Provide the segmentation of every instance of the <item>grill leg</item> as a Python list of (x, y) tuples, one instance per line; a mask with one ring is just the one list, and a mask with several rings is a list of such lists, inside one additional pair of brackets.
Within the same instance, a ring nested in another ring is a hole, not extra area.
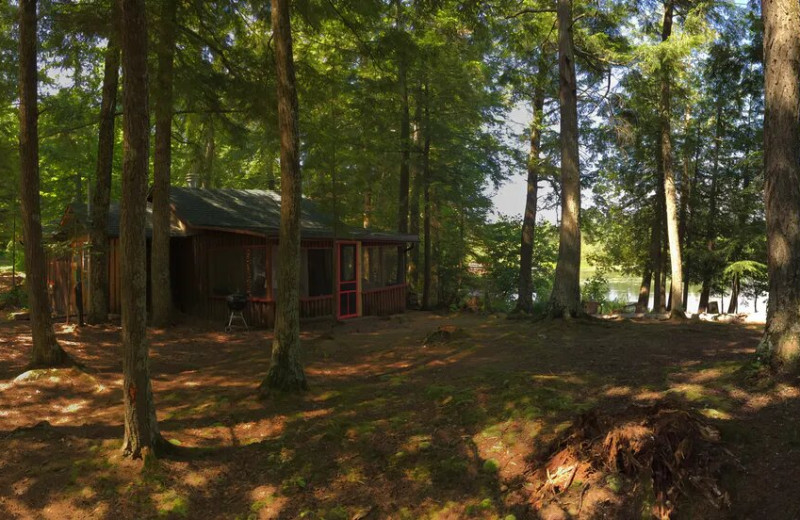
[(246, 331), (249, 331), (249, 328), (247, 323), (243, 315), (243, 312), (239, 311), (238, 316), (241, 320), (244, 325)]
[(229, 317), (228, 325), (224, 328), (226, 332), (232, 332), (232, 323), (235, 318), (239, 319), (243, 324), (246, 331), (249, 331), (249, 327), (243, 315), (243, 311), (231, 311)]

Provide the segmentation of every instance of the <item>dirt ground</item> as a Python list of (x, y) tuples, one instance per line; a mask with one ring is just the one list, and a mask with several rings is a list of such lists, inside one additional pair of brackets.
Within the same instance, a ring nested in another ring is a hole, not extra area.
[[(536, 451), (590, 408), (609, 412), (637, 403), (648, 404), (668, 396), (703, 414), (721, 433), (721, 442), (742, 464), (722, 474), (721, 485), (729, 492), (732, 506), (713, 515), (723, 519), (800, 519), (800, 494), (796, 492), (794, 472), (800, 464), (800, 387), (788, 383), (757, 391), (745, 383), (740, 368), (751, 360), (761, 327), (710, 323), (602, 322), (561, 323), (509, 320), (494, 316), (414, 312), (389, 319), (366, 318), (335, 326), (317, 324), (303, 332), (303, 357), (311, 388), (307, 394), (257, 401), (254, 391), (269, 367), (269, 331), (224, 333), (207, 325), (189, 324), (150, 332), (153, 382), (163, 436), (188, 450), (178, 459), (161, 459), (145, 466), (121, 458), (122, 420), (119, 327), (56, 325), (60, 342), (89, 371), (53, 370), (16, 382), (28, 359), (30, 332), (25, 322), (0, 323), (0, 518), (90, 518), (119, 520), (149, 518), (301, 518), (330, 519), (585, 518), (604, 516), (584, 505), (536, 513), (531, 499)], [(425, 338), (440, 327), (453, 325), (463, 330), (446, 341), (423, 345)]]

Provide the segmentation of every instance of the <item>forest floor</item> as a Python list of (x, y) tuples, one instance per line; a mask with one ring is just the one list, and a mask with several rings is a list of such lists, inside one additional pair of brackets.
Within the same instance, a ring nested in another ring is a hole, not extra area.
[[(800, 461), (800, 387), (786, 383), (758, 390), (747, 384), (740, 368), (750, 361), (761, 332), (759, 326), (707, 323), (637, 322), (535, 322), (480, 315), (413, 312), (388, 319), (367, 318), (336, 326), (318, 324), (302, 332), (303, 358), (311, 388), (307, 394), (257, 401), (255, 391), (269, 364), (269, 331), (225, 333), (197, 323), (150, 331), (153, 384), (162, 434), (187, 451), (177, 459), (162, 459), (146, 465), (121, 459), (122, 419), (119, 327), (57, 325), (58, 338), (68, 352), (87, 367), (87, 372), (67, 369), (40, 372), (20, 381), (30, 349), (30, 327), (21, 321), (0, 324), (0, 518), (90, 518), (118, 520), (152, 518), (323, 518), (328, 519), (505, 518), (622, 518), (603, 508), (614, 499), (580, 494), (580, 500), (537, 513), (532, 508), (537, 452), (590, 408), (603, 414), (666, 398), (702, 414), (721, 434), (721, 442), (741, 464), (726, 469), (719, 483), (730, 494), (731, 508), (698, 514), (692, 504), (678, 508), (677, 518), (800, 519), (800, 495), (793, 484)], [(461, 330), (446, 341), (424, 345), (424, 339), (444, 325)]]

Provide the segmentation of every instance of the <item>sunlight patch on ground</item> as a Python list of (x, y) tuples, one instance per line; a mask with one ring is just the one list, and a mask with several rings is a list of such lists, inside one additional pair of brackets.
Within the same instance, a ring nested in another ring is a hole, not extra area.
[(577, 385), (581, 385), (586, 384), (586, 380), (578, 376), (571, 374), (535, 374), (531, 376), (531, 379), (538, 382), (549, 381), (554, 381), (562, 383), (572, 384)]
[(155, 494), (153, 498), (158, 510), (159, 515), (170, 516), (168, 515), (184, 517), (188, 515), (189, 511), (189, 503), (188, 498), (180, 494), (175, 489), (171, 489), (164, 492)]
[(632, 389), (628, 386), (617, 386), (607, 389), (603, 394), (608, 397), (624, 397), (629, 395), (632, 393)]
[(64, 413), (75, 413), (80, 410), (86, 407), (88, 401), (82, 399), (82, 401), (74, 403), (64, 406), (56, 407), (56, 409)]
[(286, 497), (280, 496), (276, 487), (267, 485), (257, 487), (250, 492), (250, 501), (251, 499), (250, 512), (257, 518), (265, 520), (279, 517), (282, 510), (287, 501)]
[(724, 411), (718, 409), (712, 408), (705, 408), (700, 410), (701, 414), (711, 419), (728, 420), (732, 419), (732, 415)]
[(642, 390), (632, 397), (637, 401), (654, 401), (662, 398), (664, 394), (661, 392), (653, 390)]

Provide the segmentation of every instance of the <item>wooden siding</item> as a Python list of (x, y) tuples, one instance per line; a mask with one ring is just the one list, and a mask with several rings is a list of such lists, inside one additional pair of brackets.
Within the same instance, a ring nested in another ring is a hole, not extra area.
[[(185, 237), (173, 237), (171, 241), (171, 276), (174, 302), (177, 310), (183, 313), (219, 323), (221, 327), (228, 323), (229, 311), (224, 296), (211, 295), (208, 264), (210, 251), (216, 249), (255, 247), (266, 247), (267, 298), (251, 298), (244, 312), (245, 319), (251, 327), (272, 328), (275, 321), (275, 302), (268, 296), (272, 294), (272, 246), (277, 243), (277, 239), (247, 234), (227, 233), (219, 231), (205, 231), (198, 234)], [(72, 257), (66, 256), (59, 258), (51, 258), (48, 264), (48, 283), (53, 311), (60, 316), (75, 315), (74, 274), (77, 264)], [(358, 299), (361, 315), (385, 315), (403, 312), (405, 308), (406, 285), (398, 285), (363, 291)], [(111, 237), (109, 241), (108, 255), (109, 291), (109, 313), (121, 314), (120, 250), (118, 237)], [(335, 294), (313, 297), (301, 298), (300, 307), (301, 320), (335, 315), (336, 310)], [(302, 240), (302, 248), (332, 248), (332, 240)], [(84, 307), (88, 312), (90, 295), (88, 269), (84, 269), (83, 280)], [(334, 265), (338, 274), (338, 255), (333, 254)], [(360, 287), (362, 277), (360, 272), (357, 278)]]

